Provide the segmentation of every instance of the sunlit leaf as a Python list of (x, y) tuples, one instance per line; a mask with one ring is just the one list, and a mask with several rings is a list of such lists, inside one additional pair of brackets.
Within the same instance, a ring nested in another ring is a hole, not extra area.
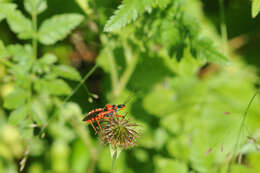
[(33, 38), (34, 32), (32, 24), (32, 22), (27, 18), (18, 10), (13, 10), (7, 13), (7, 21), (12, 31), (16, 33), (20, 39), (28, 39)]
[(81, 79), (81, 77), (78, 71), (74, 68), (70, 66), (64, 65), (61, 65), (53, 67), (54, 73), (58, 76), (73, 80), (76, 80), (77, 81)]
[(253, 18), (255, 18), (258, 14), (260, 10), (260, 0), (252, 0), (252, 6), (251, 13)]
[(34, 14), (34, 15), (42, 13), (47, 7), (47, 3), (46, 0), (25, 0), (24, 3), (24, 4), (26, 11), (32, 15)]
[(9, 109), (13, 109), (18, 107), (24, 104), (27, 98), (28, 98), (28, 94), (25, 90), (18, 88), (17, 88), (14, 90), (9, 94), (7, 96), (4, 101), (4, 107)]
[(33, 53), (31, 45), (24, 45), (16, 44), (14, 45), (9, 45), (7, 48), (9, 53), (12, 58), (12, 60), (16, 62), (22, 70), (20, 71), (28, 71), (31, 67), (33, 63), (34, 59), (33, 58)]
[(154, 2), (154, 0), (141, 0), (143, 1), (135, 0), (126, 0), (122, 2), (122, 3), (115, 12), (115, 13), (109, 20), (106, 24), (104, 30), (108, 32), (110, 32), (114, 30), (119, 29), (129, 23), (136, 20), (138, 16), (138, 15), (142, 14), (145, 10), (151, 9), (152, 5)]
[(191, 51), (195, 52), (195, 57), (199, 57), (199, 58), (207, 60), (208, 62), (212, 62), (222, 64), (229, 65), (230, 63), (230, 62), (226, 56), (222, 53), (219, 52), (213, 45), (212, 41), (206, 38), (202, 37), (194, 41), (192, 49), (194, 49)]
[(158, 173), (162, 173), (160, 172), (167, 173), (177, 172), (180, 173), (188, 173), (188, 169), (186, 165), (183, 163), (182, 162), (171, 159), (164, 158), (157, 156), (155, 159), (156, 171), (154, 172)]
[(70, 146), (69, 148), (68, 144), (63, 141), (59, 140), (61, 141), (56, 141), (51, 147), (50, 153), (51, 155), (51, 160), (52, 170), (54, 170), (56, 172), (67, 172), (68, 169), (69, 171), (69, 165), (67, 164), (69, 160)]
[(9, 56), (9, 54), (3, 42), (2, 41), (1, 39), (0, 41), (0, 58), (4, 58)]
[(44, 104), (41, 103), (40, 100), (34, 99), (31, 104), (31, 110), (32, 108), (31, 113), (33, 114), (31, 114), (34, 121), (36, 121), (38, 125), (44, 125), (42, 124), (46, 123), (47, 117), (47, 112)]
[(5, 3), (0, 1), (0, 23), (2, 19), (3, 20), (7, 15), (7, 14), (12, 12), (16, 7), (16, 5), (12, 3)]
[(59, 79), (49, 80), (42, 79), (44, 80), (40, 80), (36, 82), (34, 86), (36, 90), (40, 93), (41, 92), (45, 92), (54, 95), (67, 95), (71, 93), (71, 89), (67, 83), (63, 80)]
[(72, 30), (82, 22), (83, 18), (83, 16), (78, 14), (63, 14), (61, 15), (57, 15), (52, 17), (52, 18), (45, 20), (39, 29), (39, 41), (43, 44), (50, 45), (55, 43), (60, 40), (64, 39)]
[(57, 58), (54, 54), (49, 53), (45, 54), (42, 58), (41, 57), (39, 61), (42, 63), (49, 65), (54, 64), (57, 60)]
[(9, 118), (9, 122), (14, 125), (18, 124), (19, 122), (24, 120), (26, 118), (27, 114), (27, 106), (23, 105), (25, 106), (22, 106), (12, 112), (11, 113)]

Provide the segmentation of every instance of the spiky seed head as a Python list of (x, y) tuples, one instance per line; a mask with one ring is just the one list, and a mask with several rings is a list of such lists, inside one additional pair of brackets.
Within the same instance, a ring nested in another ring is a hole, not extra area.
[(112, 119), (106, 120), (104, 121), (103, 126), (101, 131), (99, 132), (101, 141), (105, 144), (110, 144), (113, 148), (121, 147), (125, 149), (135, 146), (137, 137), (140, 136), (139, 132), (137, 131), (138, 125), (129, 121), (129, 120), (118, 118), (112, 117)]

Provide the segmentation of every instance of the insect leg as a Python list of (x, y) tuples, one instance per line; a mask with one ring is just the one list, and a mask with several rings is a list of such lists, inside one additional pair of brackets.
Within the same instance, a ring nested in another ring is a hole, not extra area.
[(91, 125), (97, 134), (97, 131), (93, 124), (91, 120), (88, 120), (88, 123), (91, 124)]
[(115, 116), (118, 117), (124, 117), (122, 118), (126, 117), (124, 115), (120, 115), (116, 114)]
[(99, 122), (99, 118), (98, 117), (94, 120), (96, 120), (100, 129), (101, 129), (100, 123)]

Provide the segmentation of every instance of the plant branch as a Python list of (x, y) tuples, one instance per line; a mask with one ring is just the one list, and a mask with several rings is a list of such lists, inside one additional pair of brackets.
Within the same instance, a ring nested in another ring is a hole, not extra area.
[(84, 83), (88, 78), (96, 69), (98, 66), (96, 63), (92, 68), (84, 77), (72, 92), (72, 93), (65, 98), (63, 102), (63, 104), (67, 102), (71, 97), (72, 96), (73, 96), (80, 87), (80, 86), (84, 84)]
[(112, 157), (112, 164), (111, 173), (113, 173), (116, 160), (117, 160), (117, 154), (116, 151)]
[(223, 48), (224, 54), (228, 55), (229, 54), (228, 41), (227, 29), (225, 19), (224, 1), (225, 0), (219, 0), (219, 5), (220, 21), (220, 26), (222, 41)]
[(136, 55), (134, 55), (132, 60), (125, 71), (124, 72), (121, 78), (120, 77), (120, 82), (116, 91), (115, 90), (115, 95), (116, 97), (120, 95), (120, 94), (125, 88), (130, 78), (134, 71), (138, 61), (138, 57), (139, 57), (137, 53)]
[(34, 35), (32, 40), (33, 50), (33, 55), (34, 59), (37, 59), (37, 12), (36, 14), (35, 10), (34, 8), (32, 15), (32, 19), (33, 25)]
[(90, 151), (90, 158), (89, 165), (87, 169), (87, 172), (90, 173), (94, 173), (94, 168), (95, 170), (96, 163), (98, 159), (98, 155), (99, 155), (97, 150), (93, 144), (91, 142), (89, 132), (81, 123), (77, 121), (73, 118), (69, 119), (69, 121), (72, 126), (76, 131), (76, 132), (83, 141), (85, 145)]
[[(119, 85), (118, 77), (117, 68), (116, 70), (116, 65), (114, 57), (110, 52), (108, 55), (108, 56), (110, 63), (111, 75), (112, 83), (112, 87), (113, 93), (115, 93), (116, 93), (117, 89), (118, 84)], [(107, 52), (109, 52), (108, 50)], [(112, 94), (114, 95), (116, 94), (114, 94)]]
[(244, 113), (243, 116), (241, 123), (239, 127), (238, 135), (236, 141), (234, 148), (233, 155), (231, 158), (232, 159), (229, 164), (228, 167), (228, 171), (226, 172), (230, 173), (231, 171), (231, 166), (233, 163), (234, 159), (233, 158), (235, 154), (236, 156), (236, 153), (239, 143), (242, 132), (243, 127), (245, 126), (245, 122), (248, 115), (248, 112), (255, 98), (260, 90), (259, 88), (255, 93), (250, 100)]

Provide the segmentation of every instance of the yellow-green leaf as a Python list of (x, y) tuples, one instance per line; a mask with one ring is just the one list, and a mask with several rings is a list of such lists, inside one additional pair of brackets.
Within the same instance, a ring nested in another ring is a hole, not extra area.
[(51, 18), (44, 21), (39, 30), (39, 40), (42, 44), (49, 45), (53, 44), (60, 40), (64, 39), (71, 31), (72, 30), (82, 22), (83, 18), (83, 16), (78, 14), (61, 14), (63, 15), (58, 15), (54, 16)]
[(260, 0), (253, 0), (252, 3), (252, 10), (251, 8), (252, 17), (255, 18), (258, 14), (260, 10)]

